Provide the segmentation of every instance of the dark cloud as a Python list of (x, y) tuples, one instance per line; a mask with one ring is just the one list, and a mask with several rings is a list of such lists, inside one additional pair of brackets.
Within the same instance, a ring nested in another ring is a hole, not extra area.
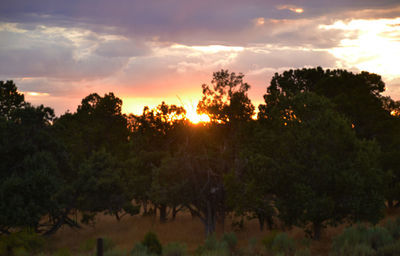
[[(0, 20), (22, 23), (45, 23), (50, 25), (67, 26), (79, 26), (98, 31), (112, 28), (116, 31), (125, 35), (138, 36), (148, 38), (158, 37), (160, 41), (165, 41), (196, 44), (213, 43), (230, 44), (234, 42), (251, 42), (252, 38), (242, 38), (247, 35), (246, 30), (251, 26), (254, 19), (261, 17), (268, 19), (287, 19), (291, 20), (316, 18), (321, 16), (338, 17), (344, 13), (369, 10), (369, 15), (389, 15), (380, 11), (399, 6), (398, 0), (386, 0), (382, 1), (370, 0), (356, 0), (350, 1), (346, 0), (330, 1), (325, 0), (295, 1), (252, 0), (248, 1), (231, 0), (227, 1), (213, 1), (209, 0), (195, 1), (165, 0), (161, 1), (125, 0), (112, 1), (106, 0), (77, 0), (63, 1), (41, 0), (34, 1), (16, 0), (3, 0), (0, 4)], [(295, 13), (287, 9), (276, 8), (283, 5), (296, 6), (303, 9), (303, 13)], [(395, 13), (391, 15), (399, 15), (399, 12)]]

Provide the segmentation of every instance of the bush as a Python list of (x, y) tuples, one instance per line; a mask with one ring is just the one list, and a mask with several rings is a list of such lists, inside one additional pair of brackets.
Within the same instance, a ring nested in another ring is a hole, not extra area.
[(72, 256), (72, 254), (70, 250), (66, 248), (60, 248), (60, 250), (59, 248), (53, 256)]
[(28, 256), (32, 255), (25, 250), (27, 249), (20, 247), (22, 248), (17, 248), (13, 250), (13, 255), (16, 256)]
[(86, 253), (93, 252), (95, 251), (96, 247), (96, 239), (92, 238), (86, 240), (80, 245), (79, 250)]
[(103, 239), (103, 251), (106, 252), (113, 250), (116, 246), (114, 241), (111, 239), (107, 237), (106, 237), (104, 238)]
[(127, 254), (128, 253), (124, 250), (116, 249), (113, 249), (109, 250), (105, 252), (104, 251), (104, 256), (126, 256)]
[(204, 243), (204, 245), (197, 248), (195, 254), (201, 256), (210, 256), (214, 255), (223, 256), (228, 256), (230, 253), (228, 244), (224, 241), (218, 241), (216, 237), (215, 233), (213, 234), (208, 236)]
[(263, 238), (261, 242), (264, 247), (268, 250), (271, 250), (272, 248), (273, 241), (278, 233), (278, 231), (274, 230), (273, 230), (269, 232), (268, 235)]
[(186, 256), (187, 254), (187, 248), (185, 244), (178, 243), (176, 242), (171, 242), (173, 243), (169, 243), (163, 247), (163, 255), (166, 256)]
[(44, 238), (30, 230), (24, 230), (19, 232), (13, 233), (9, 235), (4, 235), (0, 236), (0, 255), (7, 255), (10, 249), (13, 253), (25, 251), (30, 253), (38, 251), (43, 248), (45, 242)]
[(399, 217), (394, 221), (389, 219), (385, 224), (384, 226), (389, 232), (392, 237), (396, 240), (400, 239), (400, 217)]
[[(345, 229), (343, 233), (334, 239), (332, 246), (332, 255), (339, 255), (343, 256), (352, 255), (380, 255), (378, 254), (387, 255), (398, 255), (398, 253), (392, 253), (397, 252), (400, 248), (400, 243), (398, 246), (390, 231), (383, 227), (373, 227), (369, 228), (364, 225), (358, 225), (356, 226)], [(386, 254), (383, 252), (387, 252)]]
[(273, 252), (277, 253), (281, 253), (284, 255), (291, 255), (294, 253), (295, 249), (295, 241), (291, 238), (285, 233), (278, 233), (273, 240), (271, 248)]
[(400, 241), (397, 241), (397, 242), (390, 244), (384, 246), (378, 249), (377, 254), (379, 256), (395, 256), (400, 255)]
[(310, 252), (309, 248), (304, 248), (302, 249), (301, 249), (297, 251), (296, 250), (295, 256), (311, 256), (311, 252)]
[(232, 232), (233, 233), (224, 233), (221, 240), (227, 244), (231, 252), (234, 251), (238, 241), (237, 238), (236, 234)]
[(259, 250), (257, 245), (258, 243), (257, 239), (255, 238), (251, 238), (248, 240), (247, 253), (245, 254), (253, 255), (257, 255), (259, 254)]
[(146, 256), (151, 255), (148, 252), (148, 250), (146, 246), (145, 246), (141, 243), (137, 243), (132, 250), (130, 255), (133, 256)]
[(147, 249), (149, 253), (153, 253), (159, 255), (163, 254), (162, 253), (162, 246), (156, 234), (152, 232), (148, 232), (145, 236), (143, 241), (142, 242), (142, 243)]

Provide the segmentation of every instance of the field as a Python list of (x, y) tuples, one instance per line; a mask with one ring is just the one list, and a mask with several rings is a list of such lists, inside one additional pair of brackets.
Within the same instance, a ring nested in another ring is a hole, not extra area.
[[(51, 251), (55, 251), (61, 248), (69, 248), (72, 252), (76, 252), (83, 243), (89, 239), (101, 237), (107, 237), (114, 241), (119, 248), (129, 250), (138, 242), (140, 242), (148, 231), (152, 231), (157, 234), (162, 244), (164, 245), (170, 242), (181, 242), (187, 245), (189, 252), (194, 252), (195, 249), (204, 242), (204, 232), (202, 224), (198, 219), (194, 218), (187, 212), (183, 212), (178, 214), (175, 221), (170, 220), (165, 223), (160, 223), (157, 217), (149, 216), (127, 216), (118, 222), (114, 217), (102, 215), (99, 215), (95, 226), (86, 226), (82, 229), (73, 229), (64, 227), (48, 240), (47, 248)], [(246, 247), (250, 238), (260, 241), (267, 236), (270, 231), (260, 231), (256, 220), (249, 220), (245, 221), (244, 229), (239, 231), (234, 231), (231, 225), (232, 221), (232, 217), (227, 217), (224, 230), (221, 226), (217, 226), (217, 234), (220, 235), (224, 232), (235, 232), (238, 238), (239, 243), (239, 247)], [(320, 241), (312, 242), (310, 248), (313, 255), (328, 255), (331, 245), (332, 238), (341, 233), (345, 225), (341, 225), (337, 227), (331, 227), (325, 230)], [(298, 228), (293, 228), (289, 230), (279, 229), (286, 232), (298, 241), (305, 237), (304, 232)], [(382, 222), (388, 219), (397, 217), (399, 213), (398, 209), (386, 213), (386, 218)]]

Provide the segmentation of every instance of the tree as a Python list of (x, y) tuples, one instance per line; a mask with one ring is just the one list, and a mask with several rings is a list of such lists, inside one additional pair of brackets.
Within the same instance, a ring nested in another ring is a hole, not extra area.
[(83, 220), (91, 221), (98, 212), (105, 212), (115, 215), (118, 220), (124, 213), (137, 214), (137, 208), (131, 204), (134, 195), (129, 180), (130, 175), (126, 171), (124, 167), (128, 158), (128, 150), (129, 130), (126, 116), (121, 113), (122, 101), (112, 93), (106, 94), (102, 97), (94, 93), (84, 98), (78, 107), (76, 113), (66, 113), (54, 121), (54, 128), (58, 137), (66, 147), (72, 170), (62, 175), (69, 185), (70, 196), (65, 203), (69, 212), (78, 210), (84, 213)]
[[(0, 217), (0, 233), (7, 234), (28, 227), (39, 233), (47, 233), (57, 225), (57, 219), (64, 208), (63, 201), (65, 184), (61, 174), (62, 170), (68, 169), (68, 163), (63, 146), (58, 142), (53, 133), (51, 126), (54, 116), (54, 110), (43, 106), (34, 107), (23, 101), (23, 95), (18, 94), (14, 84), (9, 82), (1, 86), (0, 91), (13, 91), (14, 96), (7, 95), (12, 100), (6, 99), (8, 110), (2, 113), (4, 118), (0, 118), (0, 209), (2, 213)], [(2, 97), (2, 103), (6, 101)], [(15, 87), (10, 90), (10, 86)]]
[(214, 233), (217, 219), (219, 218), (224, 227), (225, 214), (230, 210), (226, 202), (227, 195), (224, 183), (224, 176), (232, 172), (237, 171), (237, 167), (240, 166), (239, 149), (242, 141), (243, 129), (246, 123), (250, 122), (254, 111), (254, 107), (248, 97), (247, 92), (251, 86), (243, 81), (244, 74), (239, 74), (231, 73), (227, 70), (223, 70), (213, 73), (213, 78), (210, 85), (202, 84), (203, 94), (203, 99), (198, 103), (197, 113), (206, 114), (210, 117), (211, 123), (203, 126), (193, 127), (182, 152), (180, 159), (185, 161), (180, 165), (185, 166), (188, 175), (192, 198), (190, 202), (187, 206), (201, 219), (205, 227), (206, 235)]
[(389, 206), (393, 206), (393, 202), (400, 199), (399, 196), (400, 181), (399, 156), (400, 142), (398, 134), (400, 134), (400, 117), (395, 113), (400, 113), (399, 108), (399, 103), (381, 95), (385, 89), (385, 85), (380, 76), (366, 72), (362, 72), (357, 74), (344, 70), (324, 70), (320, 67), (317, 68), (301, 69), (286, 71), (281, 74), (276, 73), (272, 79), (270, 85), (267, 89), (267, 93), (264, 97), (267, 105), (260, 105), (260, 114), (265, 117), (274, 115), (268, 112), (273, 109), (271, 106), (279, 104), (280, 96), (284, 96), (288, 99), (302, 92), (313, 92), (319, 95), (329, 98), (334, 104), (335, 109), (345, 116), (351, 122), (358, 137), (368, 139), (375, 139), (382, 151), (379, 161), (386, 175), (386, 197)]
[(213, 122), (229, 123), (234, 123), (237, 121), (245, 121), (250, 120), (254, 112), (254, 107), (247, 95), (247, 91), (250, 89), (250, 85), (244, 82), (243, 79), (244, 75), (240, 73), (237, 75), (233, 72), (231, 73), (227, 70), (222, 70), (213, 73), (212, 86), (206, 84), (202, 84), (203, 94), (202, 100), (198, 103), (198, 112), (207, 114)]
[(14, 82), (12, 81), (8, 81), (4, 83), (4, 81), (0, 81), (0, 117), (7, 119), (11, 118), (11, 115), (14, 110), (21, 108), (25, 104), (24, 95), (19, 93), (18, 94), (17, 88)]
[[(173, 156), (177, 150), (178, 146), (183, 142), (184, 129), (183, 128), (188, 121), (185, 118), (185, 111), (183, 107), (179, 107), (175, 105), (168, 105), (163, 102), (156, 108), (151, 110), (147, 107), (145, 107), (141, 116), (130, 116), (130, 120), (132, 124), (132, 133), (130, 137), (130, 150), (131, 154), (129, 160), (130, 169), (133, 176), (132, 182), (134, 183), (135, 198), (145, 204), (149, 199), (160, 209), (160, 219), (162, 222), (166, 221), (167, 209), (167, 205), (173, 208), (177, 206), (175, 198), (168, 197), (164, 194), (167, 190), (171, 197), (176, 189), (172, 189), (173, 177), (164, 171), (171, 170), (165, 166), (167, 162), (163, 159)], [(160, 175), (169, 179), (160, 179)]]
[(301, 92), (290, 96), (280, 95), (276, 104), (266, 105), (269, 115), (261, 114), (267, 118), (262, 120), (274, 128), (279, 139), (273, 146), (274, 150), (271, 157), (275, 162), (270, 168), (275, 181), (274, 188), (279, 216), (287, 225), (298, 225), (307, 228), (312, 224), (310, 233), (314, 239), (319, 239), (322, 229), (327, 225), (334, 225), (345, 220), (354, 221), (369, 221), (375, 223), (381, 218), (383, 205), (382, 180), (383, 174), (379, 165), (379, 149), (375, 142), (358, 139), (349, 121), (335, 110), (334, 105), (327, 99), (313, 93)]
[(125, 214), (135, 215), (139, 213), (139, 207), (132, 205), (133, 194), (130, 190), (129, 181), (131, 177), (127, 171), (126, 166), (104, 149), (99, 150), (101, 151), (96, 151), (81, 165), (78, 173), (79, 177), (77, 186), (79, 195), (78, 200), (78, 209), (84, 212), (88, 212), (88, 215), (99, 212), (104, 212), (107, 214), (114, 215), (119, 220)]

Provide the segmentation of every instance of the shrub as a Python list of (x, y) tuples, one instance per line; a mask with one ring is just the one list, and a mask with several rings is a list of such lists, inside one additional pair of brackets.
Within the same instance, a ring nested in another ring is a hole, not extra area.
[(203, 246), (199, 246), (196, 250), (196, 255), (205, 256), (210, 256), (214, 255), (223, 256), (228, 256), (230, 253), (228, 245), (225, 241), (221, 241), (221, 242), (217, 240), (215, 233), (213, 234), (208, 236), (206, 240), (205, 241)]
[(146, 256), (150, 255), (146, 246), (141, 243), (137, 243), (132, 250), (130, 255), (133, 256)]
[(309, 248), (304, 248), (302, 249), (301, 249), (297, 251), (296, 250), (295, 256), (311, 256), (311, 252), (310, 252)]
[(0, 255), (6, 255), (9, 253), (8, 250), (12, 250), (15, 255), (15, 251), (24, 251), (32, 253), (32, 252), (36, 252), (42, 248), (43, 248), (45, 242), (44, 238), (30, 230), (25, 230), (8, 235), (0, 236)]
[(160, 242), (156, 234), (152, 232), (148, 232), (145, 236), (143, 241), (142, 242), (142, 243), (147, 249), (149, 253), (153, 253), (159, 255), (163, 254), (162, 253), (162, 247)]
[(400, 217), (399, 217), (394, 221), (389, 219), (385, 224), (384, 226), (389, 232), (392, 237), (396, 240), (398, 240), (400, 237)]
[(277, 253), (281, 253), (284, 255), (291, 255), (294, 253), (295, 249), (295, 243), (293, 239), (289, 237), (286, 233), (278, 233), (273, 240), (271, 248), (273, 252)]
[(62, 248), (58, 249), (54, 255), (55, 256), (72, 256), (72, 255), (71, 251), (67, 248)]
[(187, 254), (187, 248), (185, 244), (178, 243), (176, 242), (171, 242), (173, 243), (169, 243), (163, 247), (163, 255), (166, 256), (186, 256)]
[(115, 249), (115, 248), (108, 251), (104, 252), (104, 256), (126, 256), (127, 254), (127, 252), (125, 250)]
[(103, 239), (103, 251), (105, 252), (113, 250), (116, 246), (114, 241), (111, 239), (107, 237), (106, 237), (104, 238)]
[(17, 248), (13, 250), (13, 255), (16, 256), (28, 256), (31, 254), (27, 252), (25, 248), (19, 247), (21, 248)]
[(278, 233), (278, 231), (274, 230), (270, 231), (264, 238), (261, 242), (263, 245), (267, 250), (271, 250), (272, 249), (272, 245), (273, 241)]
[(398, 241), (396, 242), (391, 244), (385, 245), (382, 247), (378, 249), (377, 254), (379, 256), (395, 256), (400, 255), (400, 241)]
[(96, 247), (96, 239), (92, 238), (86, 240), (80, 245), (79, 250), (86, 253), (93, 252), (94, 252), (94, 251)]
[(252, 255), (257, 255), (259, 254), (258, 245), (257, 247), (258, 242), (256, 238), (253, 237), (248, 240), (247, 253), (247, 254)]
[(232, 232), (233, 233), (224, 233), (221, 240), (227, 244), (231, 252), (234, 251), (238, 241), (236, 234)]
[[(398, 248), (396, 244), (394, 239), (391, 234), (388, 230), (382, 227), (373, 227), (369, 228), (364, 225), (359, 225), (345, 229), (343, 233), (334, 239), (332, 246), (332, 255), (344, 255), (342, 256), (351, 255), (377, 255), (377, 253), (396, 251)], [(384, 255), (392, 255), (389, 253), (387, 254), (381, 254)]]

